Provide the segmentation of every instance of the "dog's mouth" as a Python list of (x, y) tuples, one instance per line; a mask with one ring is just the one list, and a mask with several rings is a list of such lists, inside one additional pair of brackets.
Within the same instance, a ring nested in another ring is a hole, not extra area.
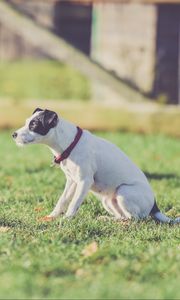
[(16, 145), (20, 147), (22, 147), (28, 144), (29, 143), (25, 142), (16, 141)]
[(15, 140), (15, 141), (17, 145), (18, 146), (22, 147), (23, 146), (30, 144), (34, 142), (34, 139), (30, 140)]

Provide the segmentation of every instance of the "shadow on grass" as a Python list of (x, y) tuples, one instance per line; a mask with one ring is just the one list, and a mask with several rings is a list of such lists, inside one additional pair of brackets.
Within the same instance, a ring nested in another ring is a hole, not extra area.
[(26, 225), (26, 224), (22, 222), (23, 221), (17, 219), (15, 220), (8, 220), (2, 219), (4, 220), (0, 220), (0, 226), (3, 227), (15, 228), (18, 227), (25, 227)]
[(166, 180), (171, 179), (175, 179), (179, 180), (180, 178), (177, 174), (169, 173), (152, 173), (144, 171), (144, 173), (147, 177), (148, 179), (159, 180), (168, 179)]
[(39, 223), (34, 224), (30, 224), (26, 223), (21, 220), (17, 219), (9, 220), (2, 219), (4, 220), (0, 220), (0, 227), (8, 228), (13, 229), (18, 229), (30, 231), (34, 230), (38, 231), (42, 231), (47, 229), (49, 224)]

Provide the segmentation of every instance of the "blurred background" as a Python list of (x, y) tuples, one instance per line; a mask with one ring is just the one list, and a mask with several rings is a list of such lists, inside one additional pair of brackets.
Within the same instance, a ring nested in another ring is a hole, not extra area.
[(180, 135), (180, 23), (180, 0), (174, 0), (81, 0), (8, 0), (0, 2), (0, 128), (10, 128), (22, 125), (25, 118), (37, 106), (49, 108), (57, 111), (64, 117), (88, 129), (109, 130), (123, 130), (147, 133), (160, 132), (176, 136)]

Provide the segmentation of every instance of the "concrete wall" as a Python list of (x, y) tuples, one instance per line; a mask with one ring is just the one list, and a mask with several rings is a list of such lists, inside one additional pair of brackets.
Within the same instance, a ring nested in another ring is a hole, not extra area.
[(7, 0), (8, 4), (9, 3), (21, 12), (35, 20), (38, 23), (44, 27), (49, 28), (53, 28), (54, 26), (54, 22), (53, 18), (54, 12), (54, 6), (57, 1), (48, 1), (40, 0), (36, 1), (32, 0), (25, 0), (27, 1), (21, 0)]
[(52, 31), (83, 52), (88, 55), (90, 54), (91, 27), (92, 11), (92, 5), (85, 4), (77, 2), (63, 0), (60, 1), (56, 0), (51, 1), (37, 0), (39, 1), (29, 0), (26, 1), (22, 0), (7, 0), (9, 3), (21, 12), (26, 15), (32, 19), (38, 24)]
[[(34, 1), (30, 0), (26, 1), (20, 0), (7, 0), (22, 12), (29, 16), (36, 22), (44, 27), (51, 29), (78, 48), (89, 55), (89, 41), (91, 33), (91, 50), (90, 56), (105, 67), (115, 73), (121, 78), (125, 80), (132, 85), (147, 93), (152, 91), (154, 82), (155, 56), (156, 24), (157, 10), (155, 5), (132, 4), (102, 3), (95, 3), (93, 9), (93, 13), (92, 32), (91, 29), (91, 8), (86, 5), (84, 6), (71, 3), (67, 5), (66, 1), (46, 1), (42, 0)], [(29, 52), (27, 48), (20, 40), (19, 45), (19, 50), (23, 56), (23, 51), (28, 52), (33, 54), (31, 49)]]
[(153, 86), (154, 79), (155, 63), (156, 35), (157, 9), (155, 5), (131, 4), (126, 4), (98, 3), (94, 5), (92, 45), (91, 54), (94, 59), (110, 70), (112, 70), (123, 79), (145, 92), (150, 92)]
[(22, 35), (17, 33), (17, 31), (13, 31), (12, 28), (10, 29), (0, 22), (0, 61), (7, 61), (17, 59), (28, 58), (32, 58), (32, 57), (36, 58), (40, 58), (47, 57), (47, 56), (43, 54), (41, 50), (36, 48), (37, 47), (32, 47), (31, 43), (29, 43), (22, 38), (21, 36)]
[[(6, 25), (4, 21), (0, 21), (0, 60), (9, 60), (25, 58), (42, 58), (47, 57), (39, 48), (33, 47), (31, 43), (28, 42), (22, 38), (22, 34), (15, 28), (10, 24), (10, 19), (8, 23), (9, 16), (7, 16), (7, 20)], [(49, 3), (45, 1), (39, 0), (37, 1), (39, 2), (33, 1), (12, 0), (7, 0), (8, 4), (9, 3), (20, 11), (24, 13), (29, 16), (44, 27), (50, 28), (53, 24), (53, 20), (52, 15), (54, 7), (53, 3)]]

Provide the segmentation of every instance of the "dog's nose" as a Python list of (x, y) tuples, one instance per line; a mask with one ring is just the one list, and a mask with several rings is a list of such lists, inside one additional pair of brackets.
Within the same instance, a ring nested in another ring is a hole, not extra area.
[(17, 132), (14, 132), (12, 135), (13, 138), (15, 139), (17, 136), (18, 135)]

